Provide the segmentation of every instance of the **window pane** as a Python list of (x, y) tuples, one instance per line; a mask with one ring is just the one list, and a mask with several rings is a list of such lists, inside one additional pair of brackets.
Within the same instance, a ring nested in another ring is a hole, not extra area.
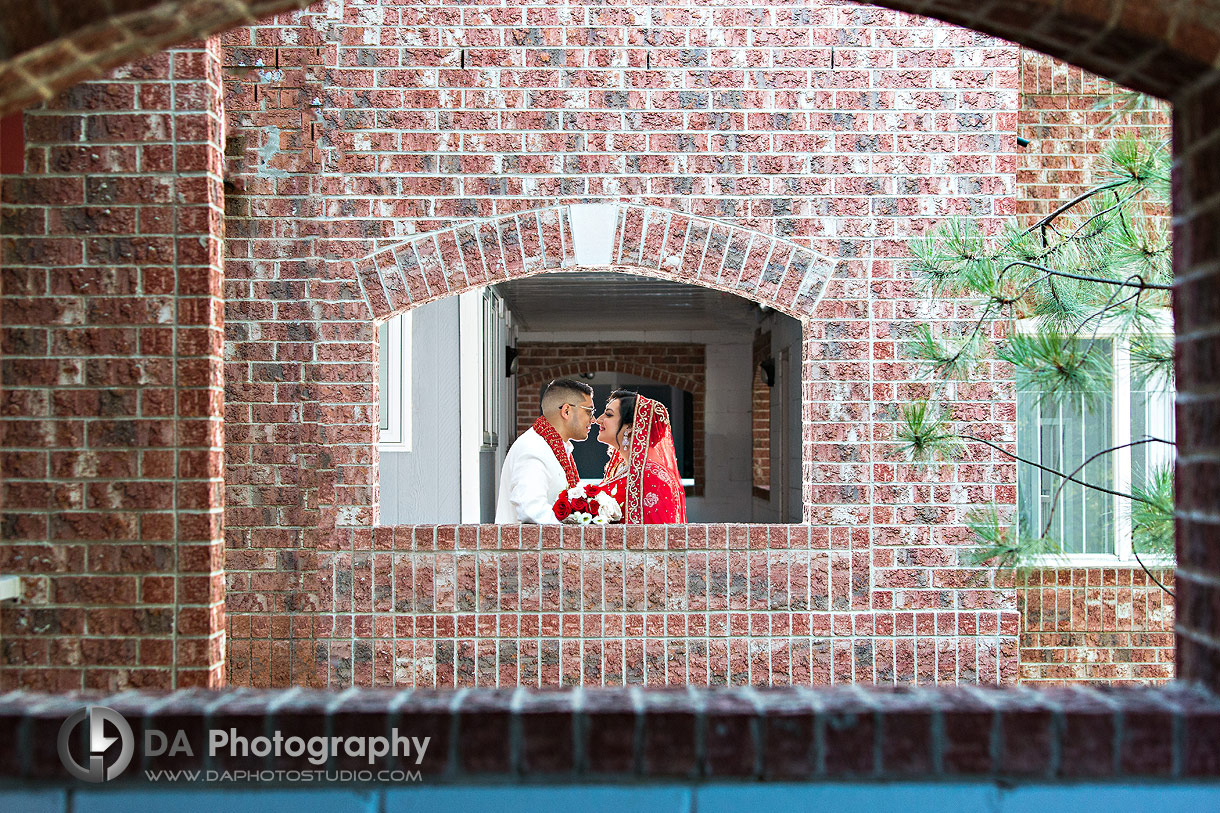
[[(1112, 495), (1093, 489), (1072, 485), (1072, 489), (1081, 496), (1082, 509), (1078, 516), (1086, 554), (1113, 554), (1115, 542), (1115, 499)], [(1091, 456), (1114, 445), (1113, 408), (1112, 399), (1107, 399), (1104, 408), (1097, 408), (1092, 414), (1076, 409), (1083, 428), (1081, 450), (1069, 463), (1069, 470), (1075, 468)], [(1097, 457), (1084, 468), (1078, 479), (1111, 489), (1115, 486), (1115, 458), (1111, 453)]]
[[(1024, 530), (1031, 535), (1040, 535), (1049, 522), (1048, 536), (1061, 542), (1065, 553), (1112, 554), (1114, 550), (1115, 518), (1113, 496), (1094, 489), (1068, 483), (1055, 495), (1063, 479), (1056, 474), (1022, 463), (1018, 465), (1018, 514)], [(1056, 472), (1070, 474), (1088, 458), (1114, 444), (1113, 404), (1110, 398), (1089, 413), (1083, 407), (1083, 397), (1078, 396), (1060, 405), (1047, 402), (1039, 405), (1037, 393), (1019, 393), (1017, 398), (1018, 414), (1018, 454)], [(1113, 455), (1102, 455), (1076, 474), (1077, 479), (1112, 489), (1115, 481)], [(1102, 341), (1102, 349), (1112, 353), (1112, 342)]]
[[(1173, 416), (1173, 392), (1155, 381), (1142, 382), (1137, 380), (1132, 382), (1131, 397), (1132, 441), (1150, 437), (1171, 441), (1175, 440), (1175, 430)], [(1131, 481), (1133, 489), (1146, 486), (1152, 473), (1170, 463), (1173, 458), (1173, 447), (1166, 443), (1152, 442), (1131, 447)]]

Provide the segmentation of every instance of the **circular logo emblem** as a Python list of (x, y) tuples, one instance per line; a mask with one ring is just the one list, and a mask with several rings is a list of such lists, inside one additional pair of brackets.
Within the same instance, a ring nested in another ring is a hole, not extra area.
[[(116, 778), (128, 767), (134, 752), (134, 735), (129, 724), (121, 714), (107, 707), (89, 706), (71, 715), (62, 725), (58, 735), (57, 750), (62, 763), (72, 776), (83, 781), (98, 783)], [(86, 722), (88, 745), (88, 767), (82, 767), (72, 755), (69, 745), (73, 733), (81, 722)], [(120, 744), (116, 758), (111, 747), (116, 743)], [(111, 752), (109, 768), (105, 766), (108, 751)], [(117, 736), (107, 735), (107, 725)]]

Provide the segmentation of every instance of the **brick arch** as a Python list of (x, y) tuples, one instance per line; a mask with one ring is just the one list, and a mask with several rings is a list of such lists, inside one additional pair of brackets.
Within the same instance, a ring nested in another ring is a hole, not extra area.
[[(811, 316), (834, 269), (831, 260), (789, 241), (710, 219), (644, 205), (606, 203), (559, 205), (456, 226), (389, 247), (359, 261), (354, 267), (371, 320), (380, 320), (429, 301), (490, 284), (545, 273), (609, 268), (618, 271), (727, 291), (799, 318)], [(612, 232), (603, 224), (613, 222)]]
[(586, 362), (562, 363), (528, 375), (520, 377), (519, 386), (536, 386), (547, 380), (574, 375), (583, 372), (611, 372), (647, 378), (660, 383), (678, 387), (694, 394), (702, 395), (703, 391), (703, 381), (693, 376), (685, 376), (657, 367), (631, 361), (617, 360), (606, 362), (599, 362), (593, 365), (594, 369), (590, 370), (590, 364)]
[(0, 115), (48, 100), (81, 80), (103, 76), (107, 70), (188, 40), (199, 39), (284, 11), (305, 8), (311, 0), (134, 0), (118, 4), (103, 0), (47, 0), (38, 4), (21, 0), (0, 0), (0, 19), (17, 21), (16, 25), (6, 26), (0, 35)]

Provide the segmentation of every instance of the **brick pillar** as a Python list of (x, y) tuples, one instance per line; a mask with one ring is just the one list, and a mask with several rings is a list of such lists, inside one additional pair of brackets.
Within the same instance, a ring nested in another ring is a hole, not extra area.
[(154, 55), (102, 79), (76, 85), (46, 106), (26, 111), (25, 175), (4, 178), (2, 193), (3, 392), (0, 401), (0, 459), (4, 480), (0, 572), (22, 574), (24, 598), (0, 609), (0, 687), (24, 686), (57, 691), (86, 688), (218, 686), (223, 682), (222, 405), (222, 108), (217, 47), (214, 41)]
[(1216, 106), (1217, 81), (1187, 97), (1174, 99), (1175, 199), (1174, 263), (1178, 289), (1175, 298), (1178, 451), (1177, 466), (1177, 666), (1179, 678), (1203, 681), (1214, 689), (1220, 689), (1220, 421), (1220, 392), (1215, 385), (1220, 378), (1220, 266), (1216, 261), (1220, 254), (1220, 172), (1220, 108)]

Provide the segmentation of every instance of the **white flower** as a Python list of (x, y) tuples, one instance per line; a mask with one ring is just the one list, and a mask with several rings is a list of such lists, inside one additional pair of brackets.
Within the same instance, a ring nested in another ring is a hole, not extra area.
[(572, 488), (567, 491), (568, 499), (582, 498), (587, 496), (583, 484)]
[(610, 520), (603, 514), (599, 514), (599, 515), (593, 518), (591, 524), (608, 524)]
[(599, 516), (605, 517), (607, 522), (612, 522), (622, 517), (621, 507), (613, 497), (603, 491), (594, 496), (599, 506)]
[(571, 516), (574, 518), (576, 523), (583, 525), (592, 524), (593, 520), (593, 516), (591, 514), (583, 512), (574, 512)]

